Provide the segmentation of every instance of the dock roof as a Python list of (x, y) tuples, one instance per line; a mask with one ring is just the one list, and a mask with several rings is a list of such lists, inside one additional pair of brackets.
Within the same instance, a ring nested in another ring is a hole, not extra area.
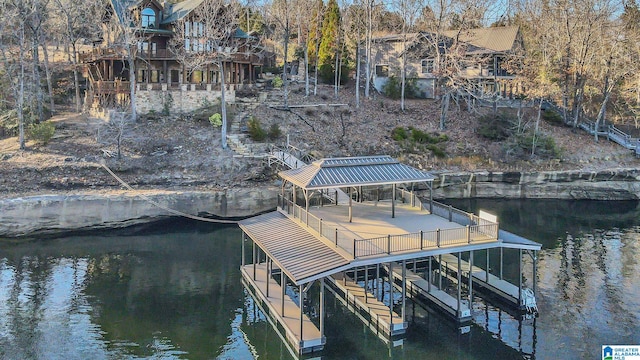
[(352, 186), (369, 186), (434, 181), (434, 176), (426, 172), (401, 163), (392, 157), (385, 155), (379, 156), (370, 156), (330, 158), (321, 159), (300, 168), (280, 172), (279, 175), (285, 180), (306, 190), (314, 190)]
[(248, 236), (260, 246), (277, 265), (297, 286), (338, 271), (337, 269), (349, 264), (350, 261), (328, 246), (304, 228), (280, 212), (275, 211), (269, 213), (240, 221), (239, 226)]

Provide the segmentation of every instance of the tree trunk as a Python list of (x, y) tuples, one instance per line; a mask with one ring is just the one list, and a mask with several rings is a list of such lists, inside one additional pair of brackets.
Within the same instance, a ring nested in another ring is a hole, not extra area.
[(356, 77), (355, 94), (356, 108), (360, 108), (360, 87), (359, 89), (361, 73), (360, 56), (360, 47), (358, 43), (356, 46)]
[(309, 47), (305, 46), (305, 59), (304, 57), (305, 65), (305, 96), (308, 97), (310, 93), (309, 74), (309, 59), (308, 48)]
[(43, 97), (42, 92), (40, 77), (39, 64), (39, 53), (38, 49), (40, 45), (39, 42), (39, 38), (38, 34), (39, 30), (36, 30), (34, 36), (32, 40), (32, 60), (33, 88), (35, 92), (36, 105), (37, 113), (37, 123), (44, 121)]
[(75, 43), (73, 43), (72, 46), (73, 59), (72, 60), (73, 65), (74, 81), (75, 94), (76, 112), (80, 112), (82, 104), (81, 103), (80, 89), (78, 69), (77, 58), (77, 51)]
[(539, 130), (539, 125), (541, 117), (543, 99), (541, 98), (539, 102), (537, 115), (535, 127), (532, 142), (532, 146), (531, 157), (535, 156), (535, 151), (537, 143), (537, 139)]
[(135, 56), (131, 53), (132, 49), (129, 49), (128, 58), (129, 71), (130, 93), (130, 99), (131, 115), (132, 121), (137, 122), (137, 111), (135, 91), (136, 89), (136, 84), (135, 61)]
[(283, 90), (284, 94), (283, 95), (284, 107), (288, 107), (288, 81), (287, 68), (288, 54), (289, 32), (289, 24), (287, 18), (285, 27), (284, 44), (284, 53), (283, 60), (284, 58), (283, 71)]
[(222, 120), (221, 133), (221, 144), (223, 149), (227, 149), (227, 116), (225, 94), (226, 91), (225, 80), (224, 64), (221, 60), (220, 64), (221, 84), (221, 116)]
[(339, 66), (340, 68), (339, 61), (339, 55), (337, 50), (336, 53), (335, 65), (334, 78), (334, 97), (337, 98), (338, 96), (338, 92), (339, 74)]
[(604, 99), (603, 100), (596, 119), (594, 135), (596, 143), (598, 140), (598, 133), (599, 127), (602, 122), (603, 125), (606, 118), (606, 112), (607, 104), (610, 98), (611, 93), (611, 89), (608, 84), (605, 89)]
[(42, 44), (42, 48), (44, 56), (44, 62), (45, 72), (49, 97), (50, 105), (50, 110), (52, 114), (55, 112), (55, 108), (53, 90), (52, 80), (49, 65), (48, 51), (46, 45), (47, 44)]
[(446, 126), (446, 119), (448, 111), (449, 104), (450, 98), (450, 92), (445, 92), (445, 93), (442, 100), (441, 109), (440, 123), (439, 126), (441, 131), (445, 130)]
[(366, 54), (366, 63), (365, 74), (366, 78), (365, 85), (365, 96), (370, 99), (370, 92), (371, 70), (371, 42), (372, 34), (373, 4), (373, 0), (367, 0), (367, 11), (368, 19), (365, 50)]

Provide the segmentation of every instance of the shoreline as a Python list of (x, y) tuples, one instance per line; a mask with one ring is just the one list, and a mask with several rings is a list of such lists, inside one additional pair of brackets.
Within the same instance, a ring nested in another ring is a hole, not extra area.
[[(198, 216), (216, 219), (233, 219), (249, 217), (275, 209), (280, 186), (271, 184), (225, 189), (194, 188), (173, 190), (138, 189), (131, 191), (108, 189), (78, 190), (48, 194), (26, 195), (0, 199), (0, 239), (18, 239), (37, 236), (50, 236), (66, 232), (71, 232), (121, 228), (148, 223), (177, 216), (165, 210), (166, 208)], [(454, 198), (552, 199), (567, 200), (640, 200), (640, 169), (627, 168), (596, 171), (501, 172), (482, 171), (478, 172), (435, 173), (433, 199)], [(415, 189), (424, 194), (424, 189)]]

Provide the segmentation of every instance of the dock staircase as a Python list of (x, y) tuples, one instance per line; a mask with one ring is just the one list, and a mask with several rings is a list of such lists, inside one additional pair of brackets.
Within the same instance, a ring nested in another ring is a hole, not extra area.
[[(598, 124), (596, 127), (596, 122), (590, 119), (584, 117), (577, 126), (591, 135), (596, 135), (605, 137), (610, 141), (612, 141), (620, 145), (629, 150), (633, 150), (637, 157), (640, 156), (640, 138), (633, 137), (632, 135), (626, 133), (612, 124)], [(564, 113), (563, 108), (549, 101), (544, 101), (545, 108), (550, 109), (559, 114)]]

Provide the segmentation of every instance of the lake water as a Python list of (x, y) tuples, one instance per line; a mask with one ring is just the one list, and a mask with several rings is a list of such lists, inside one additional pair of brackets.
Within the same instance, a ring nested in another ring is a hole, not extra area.
[[(18, 243), (0, 241), (0, 359), (135, 359), (140, 358), (183, 359), (291, 359), (287, 349), (243, 289), (239, 272), (241, 231), (235, 226), (214, 226), (190, 222), (174, 221), (127, 229)], [(640, 209), (637, 202), (580, 202), (537, 200), (473, 200), (449, 202), (457, 207), (474, 211), (480, 208), (497, 214), (502, 228), (542, 243), (544, 248), (538, 255), (538, 303), (540, 314), (537, 318), (520, 319), (477, 296), (474, 301), (474, 322), (468, 333), (461, 334), (456, 326), (439, 315), (409, 304), (410, 328), (400, 346), (386, 345), (329, 295), (327, 301), (327, 345), (323, 354), (326, 359), (600, 359), (601, 344), (640, 344)], [(512, 268), (516, 258), (506, 256), (505, 272)]]

